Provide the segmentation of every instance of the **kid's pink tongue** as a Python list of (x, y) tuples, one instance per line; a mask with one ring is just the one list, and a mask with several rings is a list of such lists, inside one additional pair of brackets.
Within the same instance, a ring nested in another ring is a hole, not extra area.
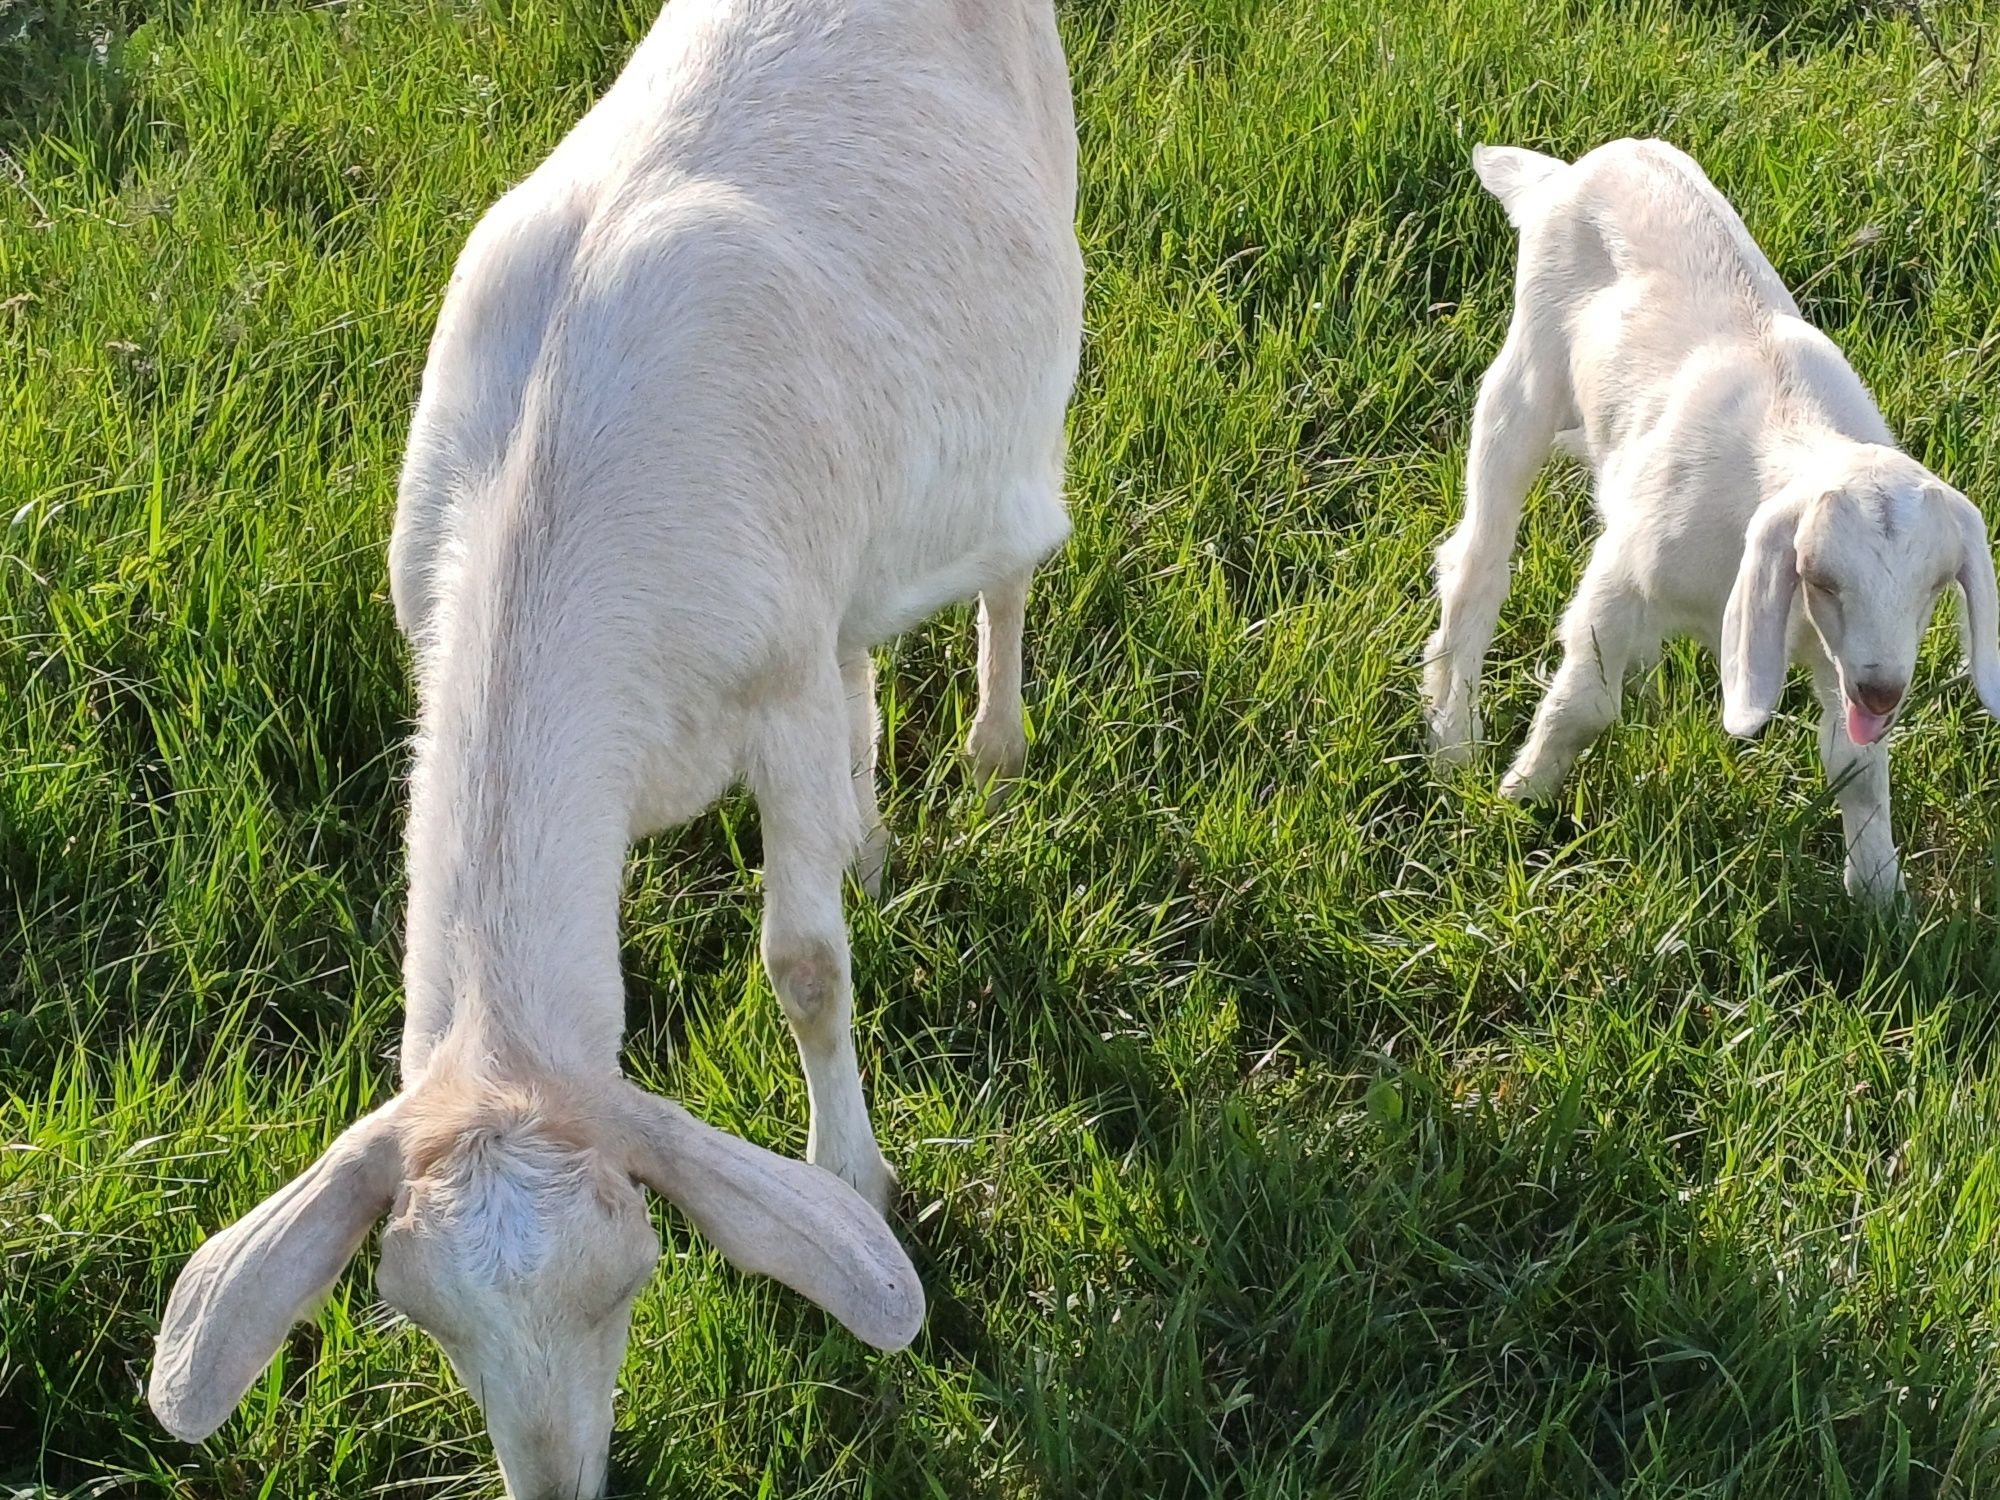
[(1889, 715), (1872, 713), (1849, 699), (1846, 704), (1847, 730), (1850, 741), (1858, 746), (1871, 744), (1881, 737), (1889, 723)]

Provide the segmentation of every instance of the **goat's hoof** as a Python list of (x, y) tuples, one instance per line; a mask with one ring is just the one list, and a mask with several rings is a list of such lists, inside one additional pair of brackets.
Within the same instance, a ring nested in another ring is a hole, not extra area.
[(1457, 769), (1471, 764), (1475, 757), (1480, 733), (1479, 716), (1465, 708), (1446, 705), (1426, 713), (1429, 752), (1434, 764), (1445, 769)]
[(1431, 738), (1430, 755), (1435, 764), (1446, 770), (1459, 770), (1471, 764), (1475, 754), (1475, 743), (1469, 738), (1447, 740), (1434, 733)]
[(1866, 874), (1851, 864), (1845, 869), (1844, 884), (1849, 897), (1858, 904), (1885, 915), (1890, 915), (1907, 906), (1910, 898), (1908, 888), (1899, 869), (1891, 866), (1885, 870), (1878, 866), (1872, 874)]
[(1012, 793), (1012, 784), (1026, 767), (1027, 745), (1025, 732), (1019, 723), (983, 719), (975, 721), (966, 743), (966, 753), (978, 782), (986, 788), (986, 803), (989, 811), (997, 810)]
[(815, 1165), (832, 1172), (848, 1184), (885, 1220), (897, 1186), (897, 1176), (871, 1140), (862, 1150), (841, 1154), (837, 1160), (822, 1154), (809, 1153), (808, 1159)]
[(1463, 765), (1471, 760), (1481, 732), (1481, 720), (1472, 683), (1453, 680), (1449, 675), (1439, 676), (1427, 673), (1421, 696), (1421, 709), (1431, 755), (1440, 764), (1451, 766)]

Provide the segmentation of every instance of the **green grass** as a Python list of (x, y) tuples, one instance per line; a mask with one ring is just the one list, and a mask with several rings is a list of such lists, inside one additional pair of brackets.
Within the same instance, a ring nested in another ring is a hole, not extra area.
[[(1978, 499), (2000, 495), (2000, 97), (1981, 8), (1700, 0), (1066, 0), (1079, 100), (1090, 329), (1073, 424), (1074, 541), (1037, 592), (1031, 620), (1032, 784), (1002, 816), (984, 819), (953, 753), (970, 713), (971, 626), (957, 613), (884, 652), (886, 810), (901, 842), (885, 902), (853, 910), (863, 1058), (933, 1311), (912, 1353), (877, 1358), (797, 1298), (733, 1273), (682, 1228), (637, 1314), (613, 1459), (619, 1493), (680, 1496), (1973, 1497), (2000, 1487), (2000, 959), (1993, 803), (2000, 749), (1937, 631), (1894, 759), (1899, 821), (1919, 899), (1902, 928), (1861, 919), (1840, 894), (1837, 834), (1797, 696), (1757, 745), (1722, 735), (1713, 666), (1676, 650), (1542, 820), (1495, 798), (1496, 763), (1446, 783), (1423, 763), (1414, 702), (1431, 544), (1455, 514), (1469, 401), (1508, 314), (1512, 238), (1465, 162), (1479, 139), (1576, 152), (1620, 133), (1663, 133), (1699, 156), (1919, 457)], [(153, 1424), (138, 1389), (170, 1280), (196, 1243), (284, 1181), (395, 1080), (407, 678), (383, 577), (394, 473), (438, 294), (467, 228), (581, 113), (651, 18), (644, 0), (0, 0), (0, 1425), (0, 1485), (19, 1495), (497, 1495), (477, 1413), (425, 1339), (381, 1309), (362, 1261), (215, 1439), (189, 1449)], [(635, 856), (625, 917), (633, 1070), (710, 1119), (783, 1151), (804, 1146), (805, 1094), (755, 955), (756, 813), (740, 799)], [(1578, 477), (1556, 474), (1536, 498), (1488, 686), (1489, 729), (1519, 739), (1588, 525)]]

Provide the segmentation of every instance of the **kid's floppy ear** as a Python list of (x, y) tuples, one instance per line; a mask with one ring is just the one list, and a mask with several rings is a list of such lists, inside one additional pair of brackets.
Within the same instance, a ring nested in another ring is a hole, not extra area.
[(864, 1341), (884, 1351), (904, 1348), (915, 1337), (925, 1314), (924, 1291), (915, 1269), (883, 1218), (844, 1181), (824, 1169), (775, 1154), (696, 1120), (679, 1106), (628, 1084), (629, 1173), (682, 1210), (699, 1232), (739, 1268), (775, 1278), (823, 1308)]
[(402, 1175), (401, 1152), (393, 1127), (394, 1100), (349, 1127), (311, 1168), (229, 1228), (209, 1238), (186, 1264), (172, 1292), (156, 1344), (147, 1398), (159, 1420), (176, 1438), (197, 1442), (219, 1427), (278, 1349), (293, 1324), (314, 1310), (377, 1220), (388, 1211)]
[(1965, 496), (1947, 490), (1949, 505), (1962, 536), (1963, 556), (1956, 578), (1965, 601), (1960, 630), (1969, 673), (1981, 702), (1990, 714), (2000, 715), (2000, 590), (1996, 590), (1995, 568), (1983, 515)]
[(1721, 646), (1725, 729), (1734, 736), (1753, 737), (1772, 716), (1782, 691), (1789, 659), (1789, 620), (1797, 585), (1795, 535), (1802, 507), (1796, 500), (1770, 500), (1752, 516), (1739, 571), (1725, 608)]

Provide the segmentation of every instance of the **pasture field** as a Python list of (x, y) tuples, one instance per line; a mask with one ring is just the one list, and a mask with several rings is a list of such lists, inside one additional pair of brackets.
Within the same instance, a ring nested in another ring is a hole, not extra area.
[[(1726, 739), (1713, 664), (1676, 648), (1544, 817), (1497, 799), (1498, 754), (1456, 780), (1427, 768), (1415, 705), (1430, 546), (1455, 514), (1471, 395), (1508, 316), (1513, 238), (1466, 163), (1480, 139), (1574, 153), (1619, 134), (1662, 134), (1697, 154), (1920, 459), (2000, 516), (2000, 49), (1984, 6), (1720, 0), (1063, 0), (1080, 113), (1089, 333), (1072, 427), (1073, 544), (1044, 575), (1030, 614), (1031, 779), (989, 818), (955, 757), (972, 709), (970, 615), (956, 611), (883, 652), (885, 810), (900, 843), (882, 904), (852, 900), (863, 1063), (933, 1310), (910, 1354), (876, 1357), (797, 1297), (735, 1274), (668, 1214), (669, 1255), (638, 1309), (613, 1452), (615, 1494), (677, 1497), (1969, 1497), (2000, 1492), (1999, 742), (1936, 630), (1893, 759), (1900, 828), (1917, 897), (1901, 925), (1852, 910), (1799, 683), (1762, 741)], [(368, 1254), (207, 1445), (169, 1440), (138, 1394), (170, 1280), (195, 1244), (299, 1170), (395, 1078), (407, 677), (383, 570), (396, 465), (439, 292), (467, 228), (576, 118), (652, 19), (651, 0), (0, 0), (0, 1492), (13, 1496), (497, 1496), (479, 1419), (429, 1342), (376, 1301)], [(634, 855), (625, 910), (632, 1071), (706, 1118), (780, 1150), (803, 1150), (806, 1102), (789, 1038), (756, 961), (758, 819), (742, 798)], [(1553, 471), (1535, 497), (1487, 694), (1489, 733), (1519, 740), (1589, 526), (1578, 475)]]

